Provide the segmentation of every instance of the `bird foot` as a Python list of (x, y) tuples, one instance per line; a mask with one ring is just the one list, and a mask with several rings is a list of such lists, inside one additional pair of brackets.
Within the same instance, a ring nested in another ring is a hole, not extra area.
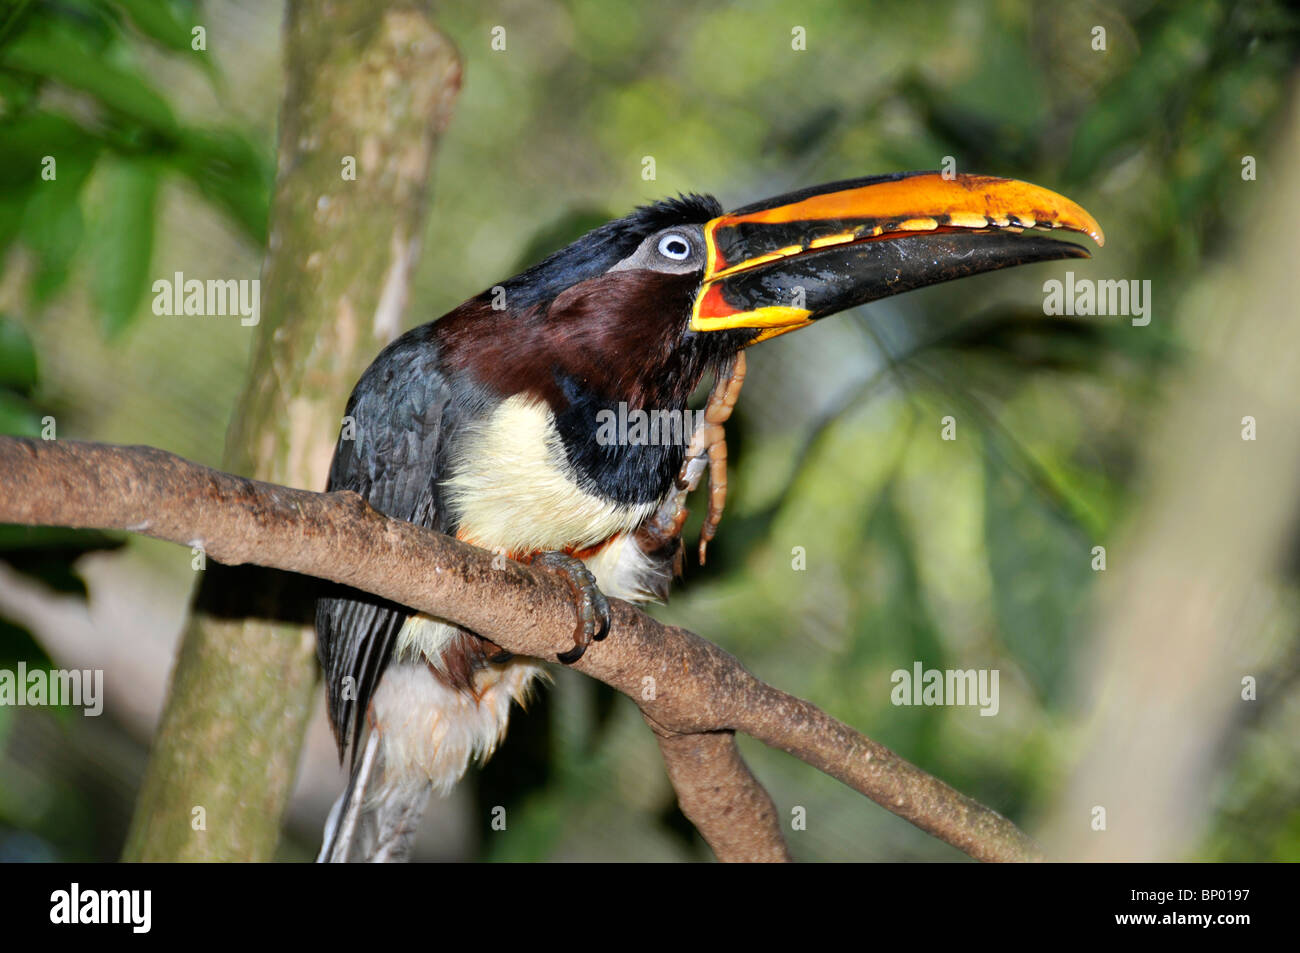
[[(699, 563), (705, 564), (708, 541), (714, 538), (724, 510), (727, 491), (727, 453), (724, 424), (732, 414), (746, 375), (746, 359), (743, 351), (737, 354), (732, 364), (718, 375), (706, 404), (703, 424), (694, 431), (676, 482), (677, 492), (670, 496), (641, 530), (650, 549), (663, 550), (676, 545), (689, 512), (685, 504), (688, 495), (697, 488), (707, 467), (709, 478), (709, 494), (708, 509), (699, 539)], [(674, 569), (679, 575), (681, 554), (679, 549), (674, 556)]]
[(557, 655), (557, 659), (564, 664), (572, 664), (581, 659), (591, 642), (603, 640), (611, 626), (608, 601), (598, 587), (594, 576), (584, 563), (569, 554), (557, 551), (547, 551), (537, 555), (531, 560), (532, 565), (561, 576), (568, 584), (573, 594), (578, 617), (573, 648)]

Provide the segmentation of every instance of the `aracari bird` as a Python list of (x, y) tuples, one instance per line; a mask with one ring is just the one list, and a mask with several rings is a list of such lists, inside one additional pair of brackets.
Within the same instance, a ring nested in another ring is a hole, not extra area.
[[(744, 375), (744, 348), (872, 300), (948, 280), (1027, 263), (1088, 256), (1084, 248), (1024, 230), (1065, 228), (1104, 241), (1095, 219), (1064, 196), (1013, 179), (912, 172), (863, 178), (804, 189), (727, 213), (710, 196), (690, 195), (646, 205), (593, 231), (529, 269), (397, 339), (382, 351), (354, 388), (329, 477), (328, 490), (354, 490), (380, 511), (563, 575), (573, 588), (578, 619), (574, 648), (558, 658), (571, 663), (609, 627), (605, 595), (641, 602), (664, 598), (682, 556), (679, 539), (686, 495), (709, 467), (710, 497), (700, 554), (718, 521), (725, 492), (725, 446), (721, 432)], [(403, 859), (431, 790), (446, 793), (474, 759), (486, 759), (504, 737), (512, 701), (521, 701), (544, 669), (539, 660), (512, 656), (471, 631), (352, 590), (320, 599), (317, 612), (318, 648), (340, 757), (350, 757), (351, 779), (327, 824), (322, 861)], [(609, 412), (683, 413), (692, 392), (710, 373), (716, 379), (703, 424), (683, 440), (609, 440), (598, 433)]]

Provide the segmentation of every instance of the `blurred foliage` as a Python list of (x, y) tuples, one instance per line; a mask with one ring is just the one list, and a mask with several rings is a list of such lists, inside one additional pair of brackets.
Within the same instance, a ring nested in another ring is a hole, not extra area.
[[(218, 87), (221, 80), (210, 58), (195, 46), (198, 6), (188, 0), (22, 0), (0, 6), (0, 261), (15, 262), (14, 246), (30, 257), (9, 297), (25, 312), (26, 322), (0, 312), (0, 433), (40, 437), (45, 416), (61, 417), (58, 398), (42, 388), (36, 349), (27, 329), (69, 282), (79, 259), (88, 262), (90, 299), (103, 335), (114, 340), (145, 312), (141, 306), (151, 283), (160, 187), (170, 180), (182, 179), (226, 215), (251, 244), (263, 243), (272, 171), (271, 144), (234, 129), (198, 127), (179, 121), (141, 58), (149, 46), (181, 59)], [(118, 848), (95, 837), (96, 791), (79, 777), (42, 778), (9, 761), (9, 775), (27, 781), (26, 799), (14, 800), (19, 787), (0, 785), (0, 859), (94, 859)], [(0, 558), (54, 591), (86, 596), (74, 563), (86, 553), (121, 546), (120, 535), (55, 529), (0, 526)], [(0, 664), (48, 668), (52, 663), (26, 630), (0, 619)], [(63, 733), (78, 729), (65, 710), (55, 709)], [(0, 707), (0, 740), (5, 737), (12, 710)], [(3, 836), (6, 828), (31, 832)]]
[[(150, 43), (185, 59), (219, 83), (197, 18), (196, 4), (187, 0), (52, 0), (12, 4), (0, 30), (0, 241), (0, 257), (14, 241), (22, 243), (36, 258), (30, 289), (36, 307), (65, 286), (74, 257), (84, 254), (95, 262), (92, 298), (106, 334), (115, 335), (140, 314), (138, 306), (148, 288), (159, 185), (173, 176), (186, 178), (207, 200), (222, 208), (253, 243), (263, 242), (272, 169), (268, 145), (229, 129), (200, 129), (178, 121), (163, 92), (143, 69), (137, 48)], [(101, 200), (87, 208), (86, 183), (102, 165), (104, 180)]]
[[(810, 183), (897, 169), (937, 168), (951, 155), (959, 170), (1023, 178), (1071, 195), (1103, 222), (1109, 241), (1092, 261), (1014, 270), (887, 300), (753, 350), (747, 387), (729, 432), (733, 473), (727, 513), (706, 567), (693, 566), (660, 617), (718, 641), (761, 677), (807, 698), (1016, 820), (1031, 818), (1070, 759), (1078, 677), (1087, 665), (1092, 552), (1141, 501), (1131, 478), (1149, 414), (1168, 372), (1196, 342), (1177, 317), (1204, 264), (1246, 227), (1238, 208), (1267, 183), (1270, 139), (1300, 47), (1300, 15), (1280, 0), (1048, 4), (962, 0), (929, 4), (832, 0), (633, 4), (572, 1), (439, 6), (438, 17), (465, 57), (465, 85), (435, 175), (434, 209), (408, 323), (423, 323), (630, 206), (681, 191), (715, 192), (728, 207)], [(0, 251), (23, 263), (21, 292), (0, 298), (0, 422), (21, 433), (61, 401), (87, 437), (180, 442), (215, 463), (247, 347), (199, 326), (172, 332), (141, 317), (140, 296), (150, 276), (206, 261), (212, 233), (167, 220), (168, 182), (183, 182), (242, 242), (262, 242), (278, 75), (245, 87), (249, 8), (219, 3), (68, 0), (13, 5), (0, 20)], [(482, 857), (499, 860), (582, 858), (696, 859), (709, 855), (676, 810), (653, 742), (632, 705), (564, 671), (545, 701), (514, 723), (505, 745), (475, 783)], [(1300, 859), (1300, 751), (1279, 736), (1296, 694), (1242, 732), (1242, 753), (1223, 780), (1216, 826), (1190, 857)], [(783, 812), (805, 806), (811, 825), (790, 838), (800, 859), (949, 859), (958, 855), (789, 757), (744, 741), (745, 754)], [(1140, 329), (1121, 319), (1043, 319), (1041, 282), (1068, 267), (1081, 277), (1150, 279), (1154, 292), (1153, 322)], [(1002, 710), (992, 719), (971, 708), (896, 707), (889, 702), (890, 674), (919, 660), (928, 668), (999, 669)], [(194, 124), (169, 92), (180, 69), (216, 88), (230, 83), (254, 127)], [(127, 328), (150, 328), (152, 383), (131, 386), (80, 367), (69, 354), (140, 362)], [(230, 46), (203, 57), (189, 47), (192, 25), (223, 23)], [(84, 338), (87, 309), (114, 339), (98, 351)], [(270, 4), (255, 28), (275, 40), (280, 8)], [(38, 312), (63, 302), (60, 326), (36, 326)], [(35, 373), (48, 350), (65, 373), (50, 380)], [(494, 805), (508, 808), (509, 835), (489, 829)], [(1242, 156), (1258, 157), (1259, 182), (1242, 181)], [(939, 440), (941, 417), (957, 418), (958, 440)], [(40, 161), (58, 155), (58, 180), (41, 180)], [(505, 52), (488, 43), (496, 25), (507, 28)], [(805, 30), (807, 50), (791, 49), (794, 29)], [(654, 157), (657, 178), (643, 179), (643, 157)], [(795, 547), (806, 552), (807, 569), (792, 568)], [(166, 56), (169, 84), (152, 80)]]
[(0, 433), (34, 436), (38, 434), (39, 420), (29, 399), (37, 384), (37, 362), (33, 344), (25, 329), (10, 317), (0, 312)]

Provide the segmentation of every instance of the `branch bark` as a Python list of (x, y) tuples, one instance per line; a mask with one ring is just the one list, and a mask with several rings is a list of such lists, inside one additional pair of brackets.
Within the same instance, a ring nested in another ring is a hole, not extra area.
[[(571, 646), (574, 617), (569, 589), (552, 575), (510, 562), (436, 532), (382, 516), (353, 493), (322, 494), (250, 480), (203, 467), (157, 449), (0, 437), (0, 472), (5, 490), (0, 500), (0, 522), (127, 530), (204, 549), (215, 560), (232, 565), (252, 563), (344, 583), (462, 625), (517, 654), (549, 659)], [(1010, 822), (816, 708), (755, 678), (732, 656), (688, 631), (659, 623), (624, 601), (611, 600), (611, 632), (573, 667), (632, 698), (656, 732), (683, 809), (721, 859), (787, 859), (776, 808), (737, 755), (731, 733), (741, 732), (785, 751), (832, 776), (933, 835), (981, 860), (1042, 860), (1038, 846)]]
[(680, 734), (663, 729), (646, 717), (655, 734), (682, 812), (696, 826), (719, 860), (726, 862), (787, 862), (792, 859), (782, 836), (775, 806), (740, 756), (733, 732), (726, 731)]

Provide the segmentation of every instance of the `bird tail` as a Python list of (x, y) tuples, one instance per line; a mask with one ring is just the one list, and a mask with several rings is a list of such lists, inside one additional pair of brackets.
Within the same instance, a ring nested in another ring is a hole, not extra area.
[(347, 788), (334, 805), (326, 822), (318, 863), (373, 862), (405, 862), (409, 857), (419, 823), (430, 795), (431, 785), (426, 781), (399, 784), (385, 783), (382, 751), (379, 732), (371, 730), (368, 735), (364, 751), (354, 767)]

